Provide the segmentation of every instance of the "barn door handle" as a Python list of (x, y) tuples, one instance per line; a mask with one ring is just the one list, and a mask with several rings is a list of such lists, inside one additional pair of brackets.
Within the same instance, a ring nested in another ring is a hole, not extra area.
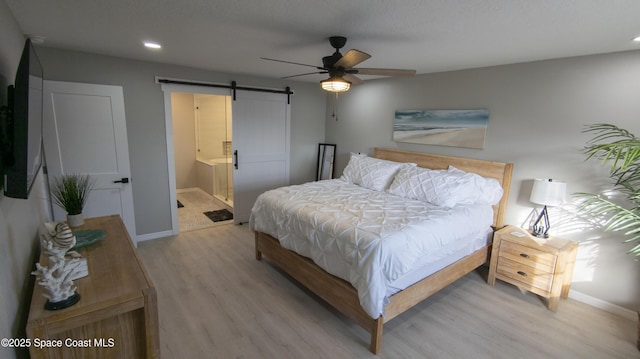
[(233, 154), (234, 154), (234, 168), (237, 169), (238, 169), (238, 150), (235, 150)]
[(129, 183), (129, 178), (123, 178), (120, 180), (116, 180), (112, 182), (114, 183)]

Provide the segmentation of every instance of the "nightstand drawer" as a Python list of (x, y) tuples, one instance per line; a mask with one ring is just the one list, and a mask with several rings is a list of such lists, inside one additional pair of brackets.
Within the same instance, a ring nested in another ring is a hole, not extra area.
[(497, 271), (498, 274), (508, 277), (522, 283), (525, 287), (525, 289), (530, 290), (527, 286), (534, 287), (545, 292), (550, 292), (554, 277), (553, 272), (538, 269), (525, 265), (520, 262), (515, 261), (502, 257), (498, 258)]
[(499, 258), (503, 257), (535, 269), (539, 271), (543, 271), (549, 273), (553, 273), (556, 265), (557, 256), (553, 254), (545, 252), (529, 247), (503, 240), (500, 245), (499, 254)]
[(487, 279), (488, 284), (494, 286), (497, 278), (518, 287), (549, 299), (547, 306), (551, 311), (556, 311), (560, 299), (567, 299), (569, 292), (578, 246), (576, 242), (555, 237), (543, 239), (534, 237), (523, 229), (512, 226), (505, 226), (494, 233), (489, 271)]

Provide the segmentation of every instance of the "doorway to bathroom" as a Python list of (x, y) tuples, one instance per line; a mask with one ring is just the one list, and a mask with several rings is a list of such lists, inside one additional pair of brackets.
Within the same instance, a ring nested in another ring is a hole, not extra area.
[(173, 137), (176, 184), (176, 205), (178, 209), (178, 226), (180, 232), (202, 229), (222, 224), (232, 223), (233, 215), (233, 192), (232, 149), (232, 125), (231, 96), (183, 92), (172, 92), (171, 99)]
[[(194, 139), (190, 150), (186, 145), (187, 161), (181, 161), (183, 148), (173, 145), (178, 141), (177, 136), (196, 136), (195, 123), (195, 98), (191, 99), (186, 112), (192, 112), (185, 122), (173, 117), (184, 114), (178, 109), (180, 105), (172, 100), (172, 94), (178, 93), (228, 96), (226, 113), (231, 116), (231, 154), (227, 149), (225, 160), (232, 173), (228, 182), (229, 195), (223, 203), (232, 208), (234, 224), (249, 223), (251, 211), (257, 197), (265, 191), (289, 184), (290, 134), (290, 108), (292, 92), (288, 86), (285, 90), (276, 89), (239, 86), (233, 81), (230, 85), (210, 83), (201, 83), (161, 78), (156, 78), (164, 94), (167, 150), (167, 161), (169, 173), (169, 194), (170, 200), (167, 204), (171, 206), (171, 233), (175, 235), (179, 233), (178, 210), (176, 203), (176, 188), (180, 188), (176, 173), (180, 172), (179, 166), (187, 166), (189, 170), (196, 172), (195, 168), (201, 161), (197, 161), (197, 149)], [(180, 123), (193, 124), (190, 130), (172, 128)], [(231, 164), (227, 158), (231, 155)]]

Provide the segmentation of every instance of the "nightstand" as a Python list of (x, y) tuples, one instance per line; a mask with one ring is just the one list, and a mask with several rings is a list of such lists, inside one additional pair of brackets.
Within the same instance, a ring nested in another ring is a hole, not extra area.
[(494, 286), (496, 278), (514, 285), (548, 299), (548, 309), (555, 312), (560, 298), (567, 299), (569, 292), (578, 246), (577, 242), (554, 237), (544, 239), (535, 237), (524, 230), (514, 226), (507, 226), (494, 233), (488, 280), (488, 284)]

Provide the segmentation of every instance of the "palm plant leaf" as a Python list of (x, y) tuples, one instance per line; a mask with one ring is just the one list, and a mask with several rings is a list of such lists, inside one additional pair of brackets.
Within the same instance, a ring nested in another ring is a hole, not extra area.
[(638, 165), (636, 162), (640, 155), (640, 139), (628, 131), (614, 125), (606, 124), (595, 124), (586, 127), (583, 131), (585, 133), (596, 133), (595, 137), (588, 141), (585, 150), (589, 158), (594, 157), (600, 158), (604, 162), (609, 160), (613, 160), (611, 168), (612, 172), (617, 169), (624, 170), (631, 165)]
[[(628, 200), (633, 203), (632, 208), (626, 208), (594, 194), (584, 193), (578, 193), (577, 196), (582, 197), (583, 201), (579, 206), (581, 210), (602, 220), (605, 230), (623, 232), (628, 238), (626, 242), (640, 241), (640, 139), (630, 132), (611, 124), (595, 124), (586, 127), (583, 132), (596, 134), (586, 145), (584, 151), (587, 155), (587, 159), (598, 158), (603, 164), (610, 163), (609, 172), (611, 178), (615, 180), (614, 188), (624, 194)], [(640, 243), (631, 248), (630, 253), (640, 256)]]
[(640, 212), (637, 207), (628, 209), (594, 194), (588, 193), (578, 193), (575, 195), (584, 199), (577, 208), (590, 214), (599, 219), (603, 220), (602, 224), (606, 230), (617, 231), (625, 231), (624, 235), (636, 235), (626, 241), (630, 241), (628, 242), (640, 239)]

